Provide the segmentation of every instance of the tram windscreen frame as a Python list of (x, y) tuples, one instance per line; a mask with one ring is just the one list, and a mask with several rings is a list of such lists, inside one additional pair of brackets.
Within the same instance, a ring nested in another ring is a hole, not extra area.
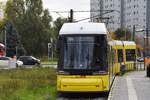
[(82, 70), (91, 71), (108, 71), (107, 50), (107, 40), (106, 35), (102, 34), (98, 35), (63, 35), (59, 37), (60, 49), (60, 54), (58, 66), (58, 69), (68, 71)]

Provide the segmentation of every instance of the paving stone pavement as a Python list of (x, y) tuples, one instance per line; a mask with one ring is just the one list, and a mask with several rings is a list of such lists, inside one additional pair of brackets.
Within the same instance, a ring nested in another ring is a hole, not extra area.
[(126, 74), (123, 76), (117, 76), (115, 80), (114, 88), (112, 89), (111, 94), (112, 96), (110, 100), (150, 100), (150, 78), (147, 78), (146, 75), (146, 71), (133, 71), (135, 72), (130, 72)]

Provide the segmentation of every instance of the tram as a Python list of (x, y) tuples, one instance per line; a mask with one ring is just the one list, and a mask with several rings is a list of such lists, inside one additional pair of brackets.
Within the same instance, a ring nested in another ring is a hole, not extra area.
[[(59, 54), (59, 58), (57, 72), (57, 91), (61, 93), (76, 92), (105, 92), (109, 92), (110, 89), (114, 79), (115, 75), (121, 71), (121, 66), (132, 62), (127, 62), (126, 58), (124, 42), (122, 41), (112, 40), (108, 39), (108, 33), (106, 27), (104, 23), (65, 23), (62, 27), (59, 34), (59, 38), (57, 47), (58, 47)], [(130, 46), (127, 46), (127, 49), (130, 48)]]
[(135, 42), (131, 41), (123, 41), (117, 40), (113, 40), (109, 42), (109, 46), (110, 45), (112, 49), (111, 48), (111, 52), (113, 52), (113, 59), (112, 57), (113, 61), (113, 65), (112, 65), (113, 67), (111, 68), (111, 72), (116, 75), (116, 74), (120, 74), (122, 70), (123, 71), (131, 71), (135, 69), (134, 66), (135, 66), (136, 54), (136, 46)]

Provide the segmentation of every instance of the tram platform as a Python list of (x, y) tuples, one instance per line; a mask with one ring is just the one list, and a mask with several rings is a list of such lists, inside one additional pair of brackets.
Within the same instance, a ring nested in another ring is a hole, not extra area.
[(108, 100), (150, 100), (150, 78), (146, 77), (146, 71), (136, 71), (127, 73), (123, 76), (118, 76), (116, 77), (113, 85), (109, 95)]

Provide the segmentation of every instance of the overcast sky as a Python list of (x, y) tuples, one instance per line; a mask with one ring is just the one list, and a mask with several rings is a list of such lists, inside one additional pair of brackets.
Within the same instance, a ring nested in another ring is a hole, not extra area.
[[(53, 13), (50, 11), (70, 11), (70, 9), (74, 9), (72, 10), (76, 11), (86, 10), (90, 11), (90, 0), (43, 0), (43, 4), (44, 8), (48, 8), (50, 12), (51, 15), (52, 15), (54, 21), (57, 17), (65, 17), (65, 18), (69, 16), (69, 15), (67, 12), (66, 14), (62, 13), (59, 14)], [(74, 13), (74, 19), (79, 20), (81, 19), (90, 17), (90, 13), (88, 12), (84, 13)], [(0, 0), (1, 1), (8, 1), (6, 0)]]
[[(43, 4), (44, 8), (48, 8), (49, 10), (50, 11), (69, 11), (71, 9), (75, 10), (74, 11), (89, 10), (90, 10), (90, 0), (43, 0)], [(89, 12), (87, 13), (75, 13), (74, 16), (75, 19), (78, 20), (85, 18), (86, 18), (90, 17), (90, 13)], [(69, 14), (60, 13), (60, 15), (55, 13), (50, 12), (50, 14), (51, 14), (54, 20), (58, 17), (60, 17), (62, 15), (64, 17), (68, 17)]]

